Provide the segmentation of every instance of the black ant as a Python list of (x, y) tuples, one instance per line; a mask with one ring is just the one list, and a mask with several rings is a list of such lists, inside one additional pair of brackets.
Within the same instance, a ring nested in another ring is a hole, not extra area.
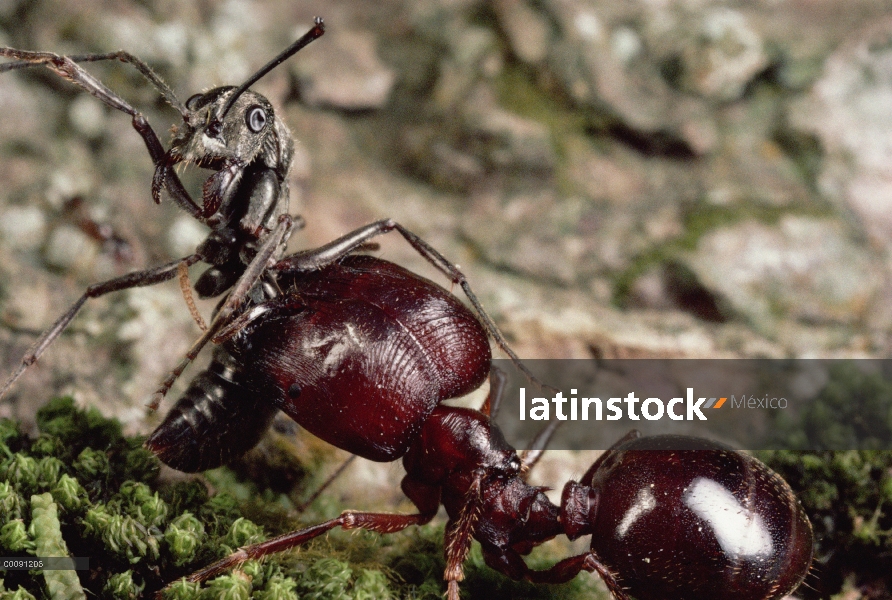
[[(526, 371), (474, 294), (463, 273), (430, 245), (395, 221), (387, 219), (368, 224), (321, 247), (281, 258), (290, 235), (304, 225), (303, 218), (288, 215), (289, 199), (287, 177), (293, 161), (293, 139), (286, 125), (276, 116), (268, 99), (248, 89), (260, 78), (324, 33), (323, 20), (317, 17), (314, 27), (238, 87), (226, 86), (191, 96), (184, 105), (149, 66), (126, 51), (70, 56), (0, 47), (0, 55), (16, 60), (0, 65), (0, 72), (43, 65), (108, 105), (131, 116), (134, 129), (141, 135), (155, 165), (152, 187), (152, 198), (159, 204), (164, 189), (179, 207), (213, 230), (193, 254), (169, 263), (92, 285), (35, 343), (0, 389), (0, 398), (68, 326), (88, 299), (135, 287), (149, 286), (181, 276), (185, 269), (200, 262), (211, 265), (193, 285), (200, 298), (212, 298), (227, 294), (207, 329), (154, 394), (151, 406), (155, 409), (182, 372), (209, 341), (220, 342), (249, 299), (255, 305), (278, 296), (281, 288), (275, 280), (282, 274), (315, 272), (366, 246), (372, 238), (394, 230), (400, 233), (422, 256), (464, 290), (489, 334), (522, 370)], [(77, 64), (114, 59), (133, 65), (183, 117), (183, 124), (175, 128), (171, 147), (166, 152), (144, 116)], [(203, 184), (201, 206), (196, 205), (172, 167), (181, 163), (190, 163), (215, 171)]]
[[(194, 286), (200, 297), (224, 296), (210, 325), (155, 393), (154, 408), (209, 340), (217, 344), (210, 367), (199, 375), (145, 444), (167, 464), (188, 472), (222, 465), (253, 447), (280, 409), (312, 433), (340, 448), (376, 461), (402, 460), (407, 472), (401, 488), (418, 509), (417, 514), (346, 512), (333, 520), (242, 549), (189, 577), (199, 582), (246, 560), (297, 546), (336, 527), (391, 533), (431, 521), (442, 503), (449, 517), (446, 533), (446, 581), (450, 600), (455, 600), (472, 539), (480, 541), (487, 564), (507, 576), (542, 583), (563, 583), (584, 570), (598, 573), (618, 600), (662, 598), (778, 598), (795, 588), (807, 573), (812, 551), (811, 526), (787, 485), (760, 462), (703, 440), (682, 439), (693, 451), (672, 449), (678, 438), (623, 439), (591, 467), (580, 483), (567, 483), (560, 507), (524, 480), (542, 450), (517, 455), (490, 420), (500, 398), (501, 377), (490, 374), (490, 337), (528, 374), (474, 295), (461, 271), (420, 238), (392, 220), (374, 222), (319, 248), (283, 256), (287, 239), (304, 222), (288, 215), (287, 177), (294, 149), (290, 133), (264, 97), (247, 89), (269, 71), (324, 32), (321, 18), (309, 32), (238, 87), (221, 87), (191, 97), (184, 105), (147, 65), (127, 52), (69, 57), (0, 47), (0, 55), (16, 60), (0, 66), (0, 71), (43, 65), (115, 108), (130, 115), (156, 166), (151, 189), (156, 203), (165, 189), (178, 206), (213, 230), (196, 252), (179, 260), (94, 285), (38, 340), (0, 390), (0, 396), (51, 345), (89, 298), (172, 279), (199, 261), (210, 265)], [(166, 152), (143, 116), (77, 64), (112, 58), (132, 64), (184, 118)], [(461, 287), (476, 310), (476, 316), (446, 290), (392, 263), (356, 253), (378, 235), (397, 230), (423, 257)], [(521, 557), (546, 540), (562, 534), (572, 538), (592, 534), (592, 549), (543, 571), (530, 570)], [(201, 207), (190, 198), (172, 167), (186, 161), (215, 171), (204, 183)], [(492, 382), (489, 396), (481, 411), (440, 405), (441, 401), (469, 393), (481, 386), (489, 374)], [(728, 510), (736, 514), (736, 529), (726, 527)], [(545, 430), (535, 447), (543, 447), (553, 430)]]

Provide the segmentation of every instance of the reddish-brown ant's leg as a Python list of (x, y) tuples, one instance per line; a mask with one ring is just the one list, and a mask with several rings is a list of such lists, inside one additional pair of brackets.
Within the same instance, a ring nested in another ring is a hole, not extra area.
[(609, 590), (616, 600), (631, 600), (619, 582), (615, 574), (605, 565), (601, 562), (593, 551), (562, 560), (549, 569), (543, 571), (527, 570), (524, 578), (534, 583), (554, 584), (567, 582), (575, 577), (580, 571), (597, 572)]
[(485, 475), (485, 470), (479, 469), (474, 472), (472, 481), (465, 497), (465, 502), (457, 520), (448, 523), (445, 535), (446, 568), (444, 574), (444, 579), (447, 584), (448, 600), (459, 600), (458, 583), (464, 579), (463, 564), (469, 553), (482, 506), (481, 486)]
[(311, 527), (281, 535), (266, 541), (241, 548), (230, 555), (187, 577), (188, 582), (202, 582), (239, 565), (248, 560), (255, 559), (287, 550), (303, 544), (337, 527), (344, 529), (363, 529), (383, 534), (395, 533), (413, 525), (422, 525), (428, 523), (434, 515), (414, 514), (410, 515), (386, 513), (371, 513), (345, 511), (339, 517)]
[(182, 264), (187, 267), (195, 264), (201, 260), (201, 255), (193, 254), (182, 259), (171, 262), (162, 266), (132, 273), (104, 282), (90, 285), (81, 297), (47, 330), (39, 337), (24, 356), (18, 369), (14, 371), (0, 388), (0, 399), (31, 364), (35, 363), (51, 344), (56, 340), (72, 321), (88, 299), (95, 298), (114, 292), (132, 288), (150, 286), (172, 279), (176, 277)]

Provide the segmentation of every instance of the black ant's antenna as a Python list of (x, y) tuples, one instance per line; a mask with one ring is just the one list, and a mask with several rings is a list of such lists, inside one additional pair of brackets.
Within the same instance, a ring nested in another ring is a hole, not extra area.
[(260, 69), (246, 81), (235, 90), (229, 97), (217, 119), (222, 120), (230, 109), (238, 97), (252, 85), (280, 64), (307, 45), (324, 34), (324, 23), (322, 17), (314, 17), (314, 27), (306, 33), (272, 60)]

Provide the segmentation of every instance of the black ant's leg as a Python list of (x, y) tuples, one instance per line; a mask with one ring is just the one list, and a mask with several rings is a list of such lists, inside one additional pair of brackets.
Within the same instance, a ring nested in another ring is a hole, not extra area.
[(231, 323), (250, 292), (270, 266), (274, 263), (284, 250), (286, 244), (296, 224), (303, 224), (301, 219), (296, 220), (289, 215), (280, 215), (277, 225), (258, 248), (257, 253), (233, 287), (223, 304), (219, 309), (205, 332), (191, 347), (180, 362), (168, 375), (153, 395), (148, 407), (155, 411), (174, 383), (188, 366), (193, 361), (208, 342), (213, 340)]
[(0, 389), (0, 398), (4, 395), (10, 387), (30, 366), (34, 364), (45, 351), (71, 322), (88, 299), (102, 296), (109, 293), (132, 288), (150, 286), (177, 277), (181, 265), (192, 266), (203, 258), (198, 254), (193, 254), (182, 259), (174, 261), (158, 267), (128, 274), (108, 281), (90, 285), (84, 293), (55, 323), (38, 338), (22, 359), (21, 364), (17, 370), (13, 372)]
[[(133, 65), (161, 94), (167, 102), (185, 118), (188, 114), (188, 111), (177, 98), (171, 88), (144, 61), (124, 50), (102, 54), (92, 54), (68, 55), (67, 58), (76, 63), (87, 62), (94, 62), (110, 60), (116, 60)], [(38, 66), (43, 63), (27, 59), (9, 62), (0, 65), (0, 73), (13, 70)], [(37, 52), (36, 54), (50, 54)]]
[[(531, 469), (538, 463), (551, 440), (558, 429), (565, 421), (555, 420), (550, 422), (538, 432), (521, 456), (523, 468), (524, 480), (528, 479)], [(625, 442), (640, 436), (637, 431), (632, 430), (612, 446), (611, 449)], [(609, 454), (610, 449), (595, 462), (589, 471), (590, 474), (594, 472), (608, 454)]]
[(490, 388), (488, 394), (479, 411), (493, 419), (497, 416), (504, 393), (507, 382), (507, 376), (499, 367), (492, 366), (489, 375)]
[(540, 382), (527, 368), (510, 347), (496, 324), (486, 312), (471, 288), (464, 274), (453, 264), (421, 238), (393, 220), (385, 219), (364, 226), (316, 249), (299, 252), (282, 259), (273, 269), (282, 272), (310, 272), (315, 271), (349, 254), (373, 238), (395, 230), (423, 257), (454, 283), (460, 286), (473, 306), (486, 330), (496, 343), (509, 357), (531, 382), (542, 388), (553, 389)]
[(300, 505), (295, 508), (296, 512), (301, 513), (311, 506), (331, 484), (339, 478), (358, 456), (354, 454), (349, 457), (339, 465), (335, 471), (304, 501)]
[[(81, 61), (115, 59), (133, 64), (161, 93), (170, 104), (186, 119), (189, 113), (158, 75), (139, 59), (124, 51), (103, 55), (87, 55), (68, 57), (47, 52), (27, 51), (0, 46), (0, 55), (18, 60), (0, 65), (0, 72), (20, 68), (26, 65), (35, 66), (42, 65), (89, 93), (110, 107), (123, 112), (131, 116), (134, 129), (141, 135), (156, 168), (156, 179), (161, 173), (163, 182), (174, 202), (193, 217), (203, 222), (202, 210), (192, 199), (175, 172), (170, 166), (166, 153), (156, 134), (144, 116), (100, 81), (77, 64), (76, 58)], [(160, 187), (153, 195), (158, 202)]]
[(539, 431), (529, 445), (528, 449), (522, 452), (520, 456), (525, 479), (527, 478), (530, 471), (538, 462), (541, 458), (550, 441), (554, 434), (563, 422), (559, 420), (555, 420), (549, 422), (546, 426)]
[[(337, 527), (347, 530), (352, 529), (362, 529), (383, 534), (395, 533), (413, 525), (422, 525), (428, 523), (435, 514), (414, 514), (372, 513), (345, 511), (338, 517), (317, 525), (300, 530), (284, 534), (266, 541), (241, 548), (230, 555), (187, 577), (188, 582), (202, 582), (239, 565), (250, 559), (255, 559), (287, 550), (303, 544)], [(156, 597), (161, 597), (164, 590), (161, 590)]]
[[(521, 456), (524, 473), (524, 479), (526, 480), (530, 471), (540, 459), (554, 434), (564, 421), (555, 420), (546, 425), (535, 437), (529, 446), (530, 449), (523, 452)], [(631, 430), (611, 446), (608, 450), (601, 454), (580, 481), (587, 481), (586, 477), (591, 478), (607, 457), (611, 455), (613, 449), (631, 440), (636, 439), (642, 435), (636, 430)]]

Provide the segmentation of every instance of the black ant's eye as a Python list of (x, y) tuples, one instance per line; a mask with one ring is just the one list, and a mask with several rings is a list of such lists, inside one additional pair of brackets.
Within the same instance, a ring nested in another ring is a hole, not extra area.
[(191, 111), (196, 110), (199, 106), (199, 101), (203, 98), (203, 94), (195, 94), (188, 98), (185, 104), (186, 108)]
[(246, 123), (248, 127), (252, 132), (257, 133), (265, 126), (267, 118), (264, 109), (259, 106), (251, 106), (246, 113)]

